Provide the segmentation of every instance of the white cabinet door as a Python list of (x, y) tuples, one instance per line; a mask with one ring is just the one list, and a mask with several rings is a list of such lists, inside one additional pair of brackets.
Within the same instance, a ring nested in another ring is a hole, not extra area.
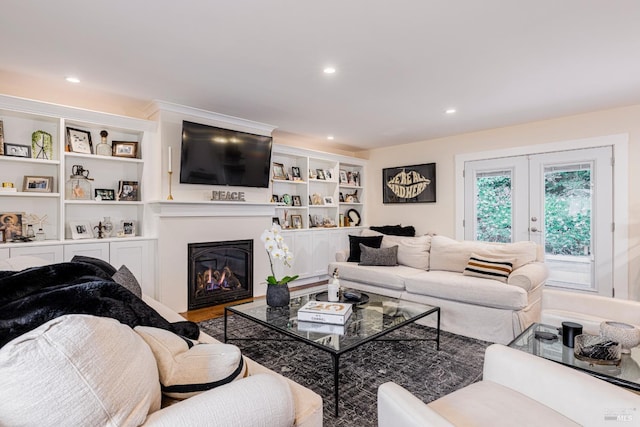
[(312, 233), (312, 251), (311, 256), (312, 270), (312, 274), (322, 276), (327, 274), (327, 268), (330, 255), (330, 243), (329, 230), (323, 230)]
[(58, 263), (63, 261), (63, 249), (61, 245), (53, 245), (49, 246), (38, 246), (18, 247), (14, 247), (10, 248), (10, 257), (23, 256), (32, 256), (45, 259), (53, 263)]
[(128, 241), (124, 240), (110, 243), (110, 257), (109, 262), (118, 270), (123, 264), (132, 272), (138, 281), (144, 294), (155, 297), (155, 273), (155, 250), (154, 241), (146, 240), (136, 240)]
[(109, 263), (109, 243), (106, 242), (102, 243), (88, 243), (84, 244), (80, 243), (74, 244), (68, 244), (64, 245), (64, 261), (70, 261), (74, 256), (79, 255), (91, 257), (100, 259)]
[(0, 248), (0, 260), (6, 259), (10, 257), (10, 252), (8, 248)]

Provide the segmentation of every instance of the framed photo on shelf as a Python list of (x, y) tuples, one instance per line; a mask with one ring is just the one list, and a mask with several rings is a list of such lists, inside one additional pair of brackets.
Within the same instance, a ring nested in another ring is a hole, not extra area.
[(292, 202), (293, 206), (301, 206), (301, 199), (299, 195), (293, 195), (292, 198)]
[(118, 198), (119, 201), (138, 201), (138, 181), (119, 181)]
[(53, 185), (53, 176), (24, 176), (23, 187), (23, 192), (34, 192), (51, 193)]
[(294, 166), (290, 169), (292, 169), (292, 177), (294, 181), (298, 181), (302, 180), (301, 176), (301, 172), (299, 167)]
[(49, 160), (53, 159), (53, 142), (52, 135), (48, 133), (41, 130), (39, 130), (32, 133), (32, 154), (34, 158), (40, 159)]
[(271, 199), (271, 203), (278, 203), (280, 200), (279, 195), (275, 194), (272, 194)]
[(31, 158), (31, 147), (27, 145), (16, 144), (8, 143), (4, 143), (4, 155), (7, 156), (18, 157)]
[(66, 128), (67, 134), (67, 145), (70, 151), (78, 153), (89, 154), (93, 154), (93, 149), (91, 137), (91, 133), (88, 131), (68, 127)]
[(5, 212), (0, 214), (0, 230), (4, 230), (4, 236), (7, 241), (23, 236), (23, 220), (24, 212)]
[(317, 179), (319, 180), (323, 180), (327, 179), (325, 177), (324, 170), (320, 169), (316, 169)]
[(342, 184), (346, 184), (348, 183), (347, 174), (346, 170), (342, 170), (342, 168), (339, 172), (339, 182)]
[(284, 165), (281, 163), (273, 162), (273, 179), (280, 180), (286, 180), (287, 176), (284, 169)]
[(324, 199), (324, 204), (330, 205), (334, 204), (334, 201), (332, 196), (325, 196)]
[(115, 199), (115, 190), (111, 189), (95, 189), (94, 191), (96, 200), (107, 201), (114, 201)]
[(279, 217), (272, 217), (272, 224), (280, 226), (280, 221)]
[(69, 225), (72, 239), (76, 240), (81, 239), (93, 238), (92, 229), (90, 223), (87, 221), (69, 221)]
[(112, 141), (112, 155), (116, 157), (137, 158), (138, 142), (134, 141), (133, 142), (125, 141)]
[(302, 216), (300, 215), (291, 215), (291, 218), (292, 228), (299, 229), (303, 228), (302, 227)]
[(325, 169), (324, 171), (325, 179), (329, 180), (332, 179), (332, 174), (330, 169)]
[(121, 223), (122, 233), (122, 237), (132, 237), (136, 235), (136, 226), (135, 221), (131, 220), (123, 220)]

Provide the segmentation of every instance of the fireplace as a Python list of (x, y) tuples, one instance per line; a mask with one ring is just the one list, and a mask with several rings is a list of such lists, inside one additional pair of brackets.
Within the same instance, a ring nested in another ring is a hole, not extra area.
[(227, 241), (188, 244), (188, 309), (190, 310), (235, 301), (253, 296), (253, 240)]

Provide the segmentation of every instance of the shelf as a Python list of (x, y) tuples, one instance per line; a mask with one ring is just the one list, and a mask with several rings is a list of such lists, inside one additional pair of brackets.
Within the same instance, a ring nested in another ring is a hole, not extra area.
[(70, 205), (142, 205), (145, 203), (141, 201), (107, 201), (85, 200), (65, 200), (64, 203)]
[(352, 202), (340, 202), (340, 205), (351, 205), (360, 206), (364, 204), (360, 202), (357, 203), (353, 202)]
[(16, 162), (36, 164), (43, 165), (59, 165), (61, 161), (57, 160), (48, 160), (29, 158), (17, 157), (5, 155), (0, 156), (0, 162)]
[(50, 193), (28, 192), (0, 192), (0, 197), (15, 197), (38, 198), (56, 198), (60, 197), (60, 193)]
[(285, 184), (304, 185), (308, 184), (307, 183), (307, 182), (302, 180), (298, 181), (292, 180), (272, 179), (272, 181), (275, 185), (275, 183), (281, 184), (279, 183)]
[(310, 178), (309, 181), (311, 183), (319, 183), (332, 184), (336, 184), (339, 182), (336, 180), (328, 180), (316, 179)]
[(104, 156), (92, 154), (86, 154), (70, 152), (64, 152), (65, 157), (83, 159), (87, 159), (104, 161), (108, 161), (136, 163), (144, 163), (144, 159), (110, 156)]
[(335, 204), (324, 204), (322, 205), (311, 205), (308, 207), (313, 208), (335, 208), (339, 206)]

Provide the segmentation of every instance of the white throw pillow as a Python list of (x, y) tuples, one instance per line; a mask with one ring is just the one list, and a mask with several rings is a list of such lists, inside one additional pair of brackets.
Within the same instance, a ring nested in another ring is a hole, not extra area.
[(382, 248), (389, 248), (397, 245), (398, 249), (397, 260), (399, 265), (403, 265), (424, 270), (429, 270), (430, 258), (430, 253), (432, 236), (428, 235), (418, 236), (413, 237), (403, 236), (385, 235), (376, 231), (368, 229), (363, 229), (361, 235), (366, 237), (383, 235), (383, 239), (381, 245)]
[(229, 344), (215, 343), (193, 343), (169, 331), (157, 328), (142, 326), (138, 326), (134, 329), (146, 342), (151, 349), (157, 361), (162, 392), (166, 395), (175, 399), (184, 399), (244, 377), (246, 373), (246, 365), (238, 347)]
[(146, 343), (131, 328), (113, 319), (75, 314), (58, 317), (13, 340), (0, 349), (0, 376), (2, 383), (0, 390), (0, 425), (40, 426), (44, 424), (60, 426), (137, 426), (143, 423), (148, 414), (160, 408), (161, 396), (157, 369), (154, 357)]

